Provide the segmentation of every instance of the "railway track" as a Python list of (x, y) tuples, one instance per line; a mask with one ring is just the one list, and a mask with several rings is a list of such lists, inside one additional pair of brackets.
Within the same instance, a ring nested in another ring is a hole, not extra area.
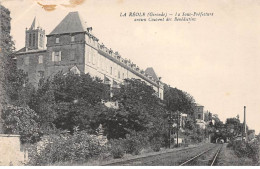
[[(216, 165), (217, 159), (220, 152), (223, 146), (223, 143), (222, 145), (218, 145), (212, 148), (208, 148), (210, 149), (204, 151), (181, 163), (179, 166), (194, 165), (202, 165), (204, 164), (205, 166), (205, 162), (206, 162), (208, 166), (212, 166)], [(202, 160), (199, 158), (203, 157), (204, 155), (204, 159), (206, 155), (207, 157), (207, 158)]]
[(223, 143), (220, 148), (218, 150), (210, 164), (210, 166), (214, 166), (216, 163), (218, 156), (220, 152), (223, 147)]
[[(213, 148), (211, 144), (208, 145), (200, 146), (187, 148), (174, 151), (157, 154), (141, 157), (130, 159), (122, 161), (118, 161), (110, 163), (104, 164), (102, 165), (105, 166), (113, 166), (132, 165), (136, 166), (139, 165), (178, 165), (179, 163), (179, 161), (183, 160), (184, 157), (182, 157), (194, 151), (200, 151), (200, 149), (201, 149), (205, 150), (203, 152), (209, 151)], [(163, 162), (168, 159), (167, 163)], [(213, 146), (214, 149), (216, 147), (214, 146)]]

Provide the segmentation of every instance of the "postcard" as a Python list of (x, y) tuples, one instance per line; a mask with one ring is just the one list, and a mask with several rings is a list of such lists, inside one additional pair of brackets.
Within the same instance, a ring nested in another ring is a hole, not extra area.
[(0, 0), (0, 110), (0, 166), (157, 166), (259, 166), (260, 112), (260, 87), (260, 49), (260, 3), (256, 0), (247, 1), (239, 0), (188, 0), (182, 1), (172, 0), (41, 0)]

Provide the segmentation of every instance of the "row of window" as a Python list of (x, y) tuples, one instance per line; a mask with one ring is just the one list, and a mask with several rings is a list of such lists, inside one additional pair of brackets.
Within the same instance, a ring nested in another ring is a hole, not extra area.
[[(121, 66), (117, 66), (117, 64), (104, 57), (103, 56), (98, 54), (95, 49), (91, 48), (90, 49), (87, 54), (87, 58), (86, 58), (88, 63), (90, 63), (95, 67), (99, 68), (103, 71), (107, 72), (108, 73), (112, 76), (117, 77), (119, 79), (125, 79), (126, 77), (124, 71), (125, 68), (121, 68)], [(130, 78), (138, 78), (133, 74)], [(112, 64), (112, 66), (108, 66), (111, 65)], [(110, 62), (111, 62), (113, 63), (109, 63)]]
[[(97, 47), (97, 43), (94, 39), (93, 41), (92, 38), (89, 38), (88, 41), (88, 43), (93, 45), (93, 46)], [(57, 44), (61, 43), (60, 42), (60, 38), (58, 37), (56, 37), (55, 42)], [(71, 36), (71, 42), (75, 42), (75, 36)]]
[[(24, 58), (24, 63), (25, 65), (29, 65), (30, 61), (30, 57), (29, 56)], [(38, 64), (42, 64), (43, 62), (43, 57), (41, 54), (38, 58)]]
[[(62, 60), (62, 56), (61, 51), (55, 51), (57, 52), (52, 52), (52, 61), (55, 62), (60, 62)], [(76, 51), (74, 50), (70, 50), (70, 60), (73, 61), (75, 60), (75, 55)], [(24, 58), (24, 63), (25, 65), (29, 65), (30, 61), (30, 57), (29, 56)], [(38, 64), (42, 64), (43, 62), (43, 57), (41, 54), (38, 58)]]
[[(60, 51), (56, 51), (52, 52), (52, 61), (54, 62), (58, 62), (62, 61), (62, 52)], [(70, 50), (70, 61), (74, 61), (75, 59), (76, 54), (76, 50), (75, 49), (73, 50), (74, 49)]]
[[(101, 70), (105, 71), (111, 75), (116, 77), (120, 79), (122, 78), (123, 79), (125, 78), (125, 74), (123, 72), (121, 77), (121, 73), (120, 70), (115, 70), (117, 69), (113, 66), (109, 66), (111, 67), (107, 66), (110, 64), (108, 62), (109, 60), (98, 54), (94, 49), (90, 48), (89, 53), (88, 51), (87, 58), (86, 58), (89, 64), (90, 62), (91, 64), (96, 66), (96, 67), (101, 69)], [(115, 62), (114, 65), (116, 65)]]
[[(119, 80), (121, 78), (121, 74), (119, 70), (118, 72), (117, 77)], [(113, 75), (113, 67), (110, 67), (110, 75)], [(122, 79), (126, 78), (125, 77), (124, 73), (122, 73)]]
[[(57, 36), (55, 42), (56, 44), (60, 43), (60, 38), (58, 37)], [(71, 36), (71, 42), (74, 42), (75, 40), (75, 36)]]

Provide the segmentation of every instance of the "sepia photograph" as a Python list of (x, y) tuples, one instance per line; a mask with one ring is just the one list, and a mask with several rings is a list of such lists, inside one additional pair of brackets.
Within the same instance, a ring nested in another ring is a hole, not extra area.
[(0, 0), (0, 166), (260, 166), (260, 158), (260, 71), (260, 0), (250, 0), (135, 0)]

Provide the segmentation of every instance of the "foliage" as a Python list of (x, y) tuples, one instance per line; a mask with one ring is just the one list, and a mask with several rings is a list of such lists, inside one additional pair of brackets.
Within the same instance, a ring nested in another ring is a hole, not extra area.
[(63, 72), (59, 72), (59, 73), (55, 75), (52, 81), (55, 99), (56, 103), (61, 102), (73, 102), (79, 99), (83, 100), (87, 103), (93, 105), (97, 104), (97, 103), (101, 102), (101, 99), (108, 99), (107, 90), (109, 89), (108, 86), (103, 83), (100, 79), (96, 78), (92, 78), (89, 74), (85, 74), (77, 75), (71, 72), (68, 72), (65, 76)]
[(30, 153), (31, 158), (30, 163), (32, 165), (49, 165), (62, 162), (85, 162), (89, 160), (91, 158), (99, 156), (103, 152), (104, 152), (108, 151), (106, 147), (101, 145), (97, 137), (92, 135), (87, 134), (85, 131), (77, 132), (75, 131), (73, 135), (68, 134), (60, 135), (49, 135), (47, 143), (44, 149), (39, 152), (38, 153), (36, 148), (31, 152)]
[(41, 126), (41, 130), (43, 134), (50, 134), (49, 131), (50, 130), (55, 130), (56, 128), (53, 122), (57, 117), (57, 113), (54, 108), (56, 104), (55, 105), (55, 101), (53, 91), (50, 87), (50, 82), (48, 79), (43, 86), (40, 86), (36, 92), (32, 94), (32, 96), (29, 103), (28, 102), (29, 107), (35, 111), (38, 115), (40, 117), (39, 120), (39, 125)]
[[(10, 30), (5, 30), (7, 31), (2, 31), (3, 35), (1, 33), (1, 40), (0, 47), (1, 51), (0, 64), (0, 94), (1, 92), (0, 99), (0, 103), (1, 105), (10, 104), (10, 99), (8, 96), (8, 88), (11, 87), (8, 80), (10, 76), (11, 76), (15, 75), (16, 67), (15, 61), (13, 55), (13, 54), (15, 50), (15, 46), (13, 41), (12, 38), (8, 32), (10, 32)], [(4, 29), (6, 27), (1, 27), (1, 29)]]
[(124, 143), (123, 139), (112, 139), (110, 140), (111, 148), (111, 153), (114, 159), (115, 158), (122, 158), (124, 156), (125, 152), (125, 150), (123, 144)]
[(153, 137), (150, 144), (153, 151), (158, 152), (159, 152), (161, 147), (162, 147), (163, 141), (161, 137), (156, 137), (158, 138), (154, 137), (154, 139)]
[(192, 116), (193, 116), (194, 110), (194, 105), (195, 101), (191, 95), (183, 91), (176, 88), (168, 87), (170, 86), (165, 85), (164, 92), (164, 101), (167, 106), (167, 109), (172, 111), (174, 112), (178, 111), (183, 112)]
[(228, 147), (232, 147), (232, 148), (235, 152), (238, 157), (247, 157), (251, 158), (254, 163), (258, 163), (259, 159), (259, 142), (256, 140), (255, 140), (251, 142), (246, 142), (239, 140), (235, 140), (231, 142)]
[(199, 127), (198, 126), (194, 126), (196, 127), (192, 129), (194, 130), (186, 130), (186, 133), (185, 134), (189, 137), (187, 137), (191, 142), (195, 143), (202, 142), (204, 138), (205, 134), (205, 131)]
[(116, 89), (112, 92), (114, 92), (113, 100), (119, 100), (125, 107), (128, 104), (135, 102), (135, 103), (140, 102), (144, 104), (150, 104), (158, 102), (159, 98), (157, 97), (155, 92), (153, 88), (150, 86), (149, 86), (144, 82), (138, 79), (126, 79), (125, 78), (123, 86), (122, 84), (119, 89)]
[(159, 99), (155, 96), (155, 92), (152, 88), (141, 81), (136, 79), (126, 79), (124, 85), (121, 86), (121, 88), (113, 91), (114, 95), (112, 99), (119, 102), (119, 109), (109, 109), (96, 114), (98, 121), (102, 124), (109, 139), (113, 139), (126, 138), (126, 135), (132, 131), (139, 132), (145, 132), (144, 135), (149, 137), (153, 137), (154, 133), (165, 133), (167, 122), (167, 116), (166, 111)]
[(57, 113), (57, 117), (56, 118), (53, 122), (56, 126), (56, 127), (64, 130), (65, 129), (73, 132), (73, 127), (78, 126), (80, 130), (84, 130), (89, 132), (90, 133), (95, 133), (95, 129), (97, 128), (99, 123), (98, 122), (97, 123), (95, 118), (94, 118), (96, 113), (99, 113), (106, 110), (105, 106), (101, 104), (99, 104), (92, 106), (87, 104), (83, 101), (81, 100), (80, 99), (78, 103), (73, 103), (63, 102), (57, 103), (54, 107), (55, 112)]
[(4, 108), (2, 114), (2, 118), (4, 121), (4, 133), (9, 134), (17, 134), (21, 135), (21, 140), (24, 142), (29, 142), (31, 143), (37, 141), (39, 138), (39, 127), (37, 122), (39, 118), (37, 114), (34, 111), (27, 107), (20, 107), (9, 105), (5, 107)]
[(66, 74), (59, 72), (52, 78), (46, 79), (39, 87), (36, 93), (33, 95), (29, 105), (41, 118), (41, 126), (55, 126), (60, 129), (64, 130), (68, 130), (72, 132), (75, 126), (79, 126), (81, 130), (87, 130), (91, 133), (94, 128), (98, 126), (95, 122), (93, 115), (106, 108), (102, 107), (101, 100), (107, 99), (107, 92), (109, 92), (109, 89), (107, 85), (103, 84), (101, 80), (96, 78), (93, 78), (88, 74), (77, 75), (70, 72)]
[(136, 133), (134, 132), (130, 134), (128, 134), (126, 135), (126, 139), (124, 139), (124, 148), (126, 152), (126, 153), (134, 155), (136, 155), (140, 154), (141, 150), (146, 146), (147, 146), (148, 141), (147, 138), (143, 137), (144, 136), (140, 133)]
[(243, 125), (238, 118), (228, 118), (226, 121), (225, 125), (227, 137), (228, 137), (232, 140), (241, 133), (243, 132), (241, 130)]
[[(143, 150), (141, 149), (148, 148), (149, 146), (149, 138), (145, 136), (143, 132), (139, 132), (131, 131), (129, 135), (128, 133), (126, 136), (126, 138), (122, 139), (123, 138), (115, 139), (110, 139), (111, 149), (111, 153), (114, 158), (122, 158), (125, 153), (134, 155), (138, 155)], [(161, 148), (161, 145), (160, 146)]]
[(22, 70), (18, 69), (20, 70), (13, 69), (15, 70), (9, 72), (11, 73), (7, 75), (6, 76), (4, 88), (7, 94), (7, 96), (9, 104), (15, 105), (18, 106), (24, 106), (28, 104), (32, 95), (35, 91), (34, 87), (28, 82), (28, 77), (26, 73)]

